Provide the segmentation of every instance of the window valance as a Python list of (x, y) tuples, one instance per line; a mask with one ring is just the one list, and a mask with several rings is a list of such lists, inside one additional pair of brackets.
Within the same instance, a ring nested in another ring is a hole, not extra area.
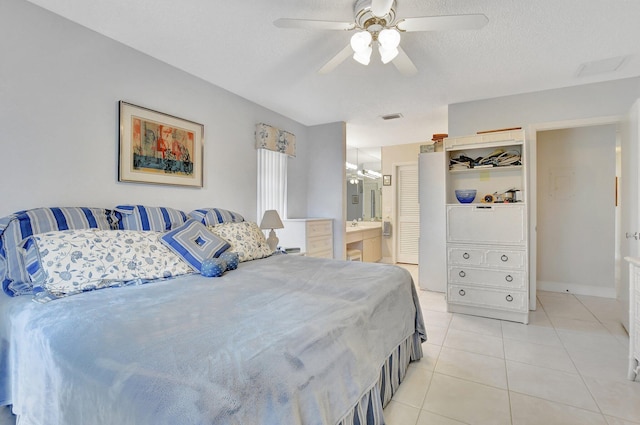
[(286, 154), (295, 157), (296, 155), (296, 146), (295, 135), (291, 133), (260, 122), (259, 124), (256, 124), (255, 136), (257, 149), (265, 149)]

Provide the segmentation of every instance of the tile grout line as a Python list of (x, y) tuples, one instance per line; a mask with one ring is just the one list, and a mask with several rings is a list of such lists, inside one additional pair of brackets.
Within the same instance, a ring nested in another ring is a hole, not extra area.
[(501, 321), (500, 328), (501, 328), (502, 344), (504, 363), (504, 371), (506, 380), (507, 392), (507, 396), (509, 407), (509, 413), (510, 421), (511, 425), (513, 425), (514, 418), (513, 415), (513, 407), (511, 399), (511, 392), (509, 380), (509, 376), (507, 368), (507, 359), (505, 346), (504, 342), (505, 338), (504, 329), (504, 321)]
[[(585, 387), (598, 409), (599, 413), (602, 415), (606, 422), (608, 422), (602, 409), (595, 396), (585, 381), (583, 374), (577, 366), (573, 357), (567, 348), (565, 341), (561, 337), (556, 328), (556, 325), (548, 318), (557, 336), (561, 343), (563, 348), (567, 354), (571, 362), (575, 368), (581, 381)], [(577, 300), (593, 317), (600, 323), (596, 316), (573, 294), (570, 295)], [(541, 308), (545, 311), (545, 315), (549, 317), (547, 313), (541, 300), (540, 301)]]

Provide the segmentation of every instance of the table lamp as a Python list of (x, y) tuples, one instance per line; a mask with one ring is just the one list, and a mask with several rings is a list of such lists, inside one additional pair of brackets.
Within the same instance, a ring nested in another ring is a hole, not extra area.
[(269, 237), (267, 238), (267, 242), (271, 251), (275, 251), (277, 247), (279, 240), (276, 235), (274, 229), (279, 229), (284, 228), (283, 224), (276, 210), (265, 210), (260, 226), (261, 229), (270, 229)]

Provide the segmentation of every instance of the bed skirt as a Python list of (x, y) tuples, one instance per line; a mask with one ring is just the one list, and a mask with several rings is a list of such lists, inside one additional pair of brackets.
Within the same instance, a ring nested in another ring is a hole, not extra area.
[(397, 390), (405, 376), (408, 366), (411, 361), (417, 361), (423, 357), (421, 342), (422, 342), (419, 332), (415, 332), (414, 334), (406, 339), (395, 348), (382, 366), (380, 371), (380, 375), (377, 381), (370, 390), (366, 392), (353, 409), (344, 417), (339, 421), (337, 425), (384, 425), (383, 410), (391, 399), (393, 395)]

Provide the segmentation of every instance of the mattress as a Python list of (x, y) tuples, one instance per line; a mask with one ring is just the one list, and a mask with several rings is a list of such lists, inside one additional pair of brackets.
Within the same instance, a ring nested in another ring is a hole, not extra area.
[[(194, 275), (140, 285), (90, 291), (43, 304), (35, 303), (27, 296), (0, 299), (0, 402), (12, 405), (21, 425), (69, 424), (308, 424), (381, 423), (362, 418), (371, 403), (377, 414), (405, 373), (397, 367), (397, 359), (418, 360), (422, 355), (420, 343), (427, 338), (412, 276), (404, 269), (390, 265), (340, 261), (287, 255), (274, 255), (268, 258), (245, 262), (217, 279)], [(389, 390), (389, 380), (396, 381)]]

